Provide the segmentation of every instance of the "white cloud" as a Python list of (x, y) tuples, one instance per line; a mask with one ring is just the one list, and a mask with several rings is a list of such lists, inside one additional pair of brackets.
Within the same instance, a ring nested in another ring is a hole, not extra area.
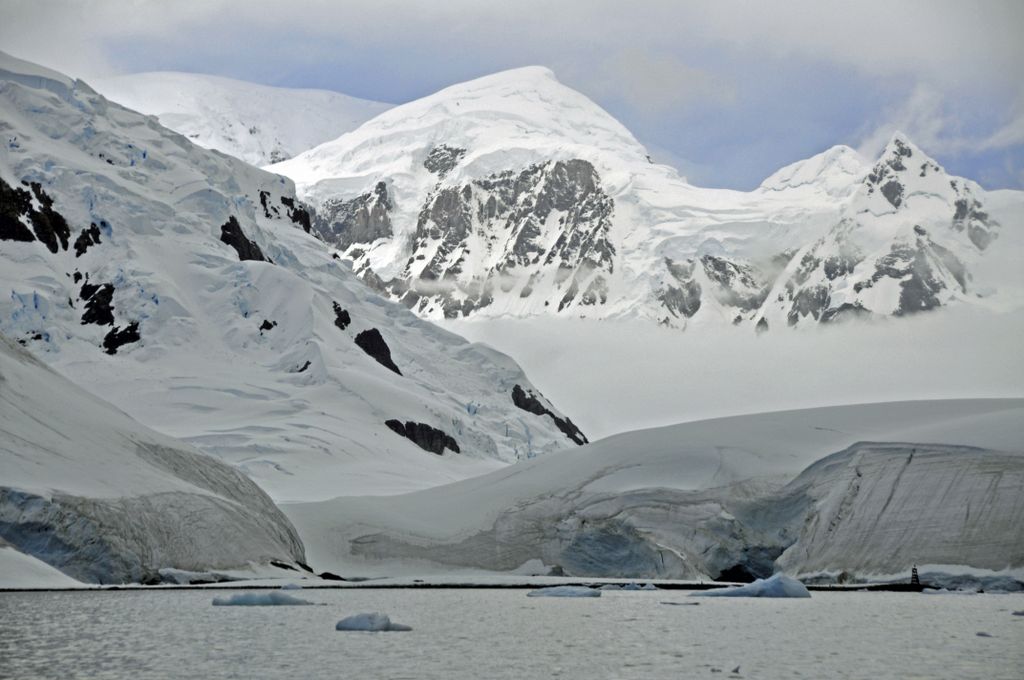
[(930, 86), (919, 83), (898, 107), (887, 111), (883, 121), (874, 125), (858, 144), (858, 151), (869, 158), (875, 158), (895, 132), (902, 132), (930, 154), (956, 154), (967, 151), (1001, 150), (1024, 144), (1024, 107), (1019, 102), (1006, 123), (988, 135), (965, 131), (963, 123), (950, 109), (942, 93)]
[(600, 98), (612, 98), (631, 103), (650, 115), (656, 115), (697, 105), (728, 105), (736, 100), (736, 88), (724, 76), (690, 66), (674, 55), (653, 53), (634, 47), (615, 52), (594, 68), (567, 74), (593, 95)]

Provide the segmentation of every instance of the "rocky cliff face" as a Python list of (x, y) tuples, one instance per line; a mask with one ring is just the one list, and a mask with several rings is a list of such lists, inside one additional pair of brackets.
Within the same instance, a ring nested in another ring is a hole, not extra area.
[(387, 112), (348, 135), (272, 168), (296, 179), (299, 193), (320, 208), (317, 233), (347, 259), (366, 282), (425, 317), (572, 315), (596, 318), (636, 316), (679, 328), (705, 324), (734, 324), (760, 330), (833, 321), (860, 316), (900, 316), (1019, 289), (1020, 280), (975, 287), (972, 276), (984, 264), (1001, 230), (982, 190), (971, 182), (951, 176), (902, 135), (896, 135), (874, 165), (848, 147), (837, 147), (778, 171), (753, 193), (693, 188), (669, 167), (650, 164), (643, 148), (612, 117), (543, 70), (528, 67), (464, 83)]
[(800, 251), (783, 273), (758, 316), (771, 322), (784, 320), (789, 326), (812, 321), (829, 322), (854, 316), (884, 315), (901, 316), (931, 310), (969, 297), (973, 292), (972, 271), (983, 264), (982, 255), (998, 236), (1001, 225), (987, 214), (969, 181), (948, 176), (941, 167), (900, 135), (894, 137), (870, 172), (863, 178), (837, 223), (829, 232)]

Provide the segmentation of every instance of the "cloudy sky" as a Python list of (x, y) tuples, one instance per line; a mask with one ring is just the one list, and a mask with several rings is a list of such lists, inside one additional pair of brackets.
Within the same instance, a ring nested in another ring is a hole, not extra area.
[(987, 188), (1024, 187), (1024, 1), (972, 1), (743, 2), (728, 0), (701, 2), (574, 0), (514, 1), (266, 0), (0, 0), (0, 49), (80, 77), (160, 70), (204, 72), (279, 86), (325, 88), (360, 97), (401, 104), (447, 85), (507, 68), (533, 64), (549, 65), (564, 83), (587, 94), (626, 124), (659, 160), (672, 163), (698, 185), (752, 188), (777, 168), (842, 142), (873, 155), (895, 129), (901, 130), (953, 172), (974, 178)]

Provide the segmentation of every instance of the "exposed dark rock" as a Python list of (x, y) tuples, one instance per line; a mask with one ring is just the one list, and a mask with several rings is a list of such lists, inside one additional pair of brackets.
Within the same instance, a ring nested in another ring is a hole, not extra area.
[(91, 245), (101, 244), (100, 235), (100, 228), (93, 222), (90, 227), (81, 231), (74, 244), (75, 256), (79, 257), (85, 253)]
[(318, 577), (324, 580), (339, 581), (345, 581), (349, 580), (338, 575), (327, 571), (319, 573)]
[(355, 244), (369, 244), (380, 238), (385, 238), (393, 235), (390, 213), (393, 207), (389, 197), (386, 184), (382, 181), (377, 183), (373, 191), (347, 201), (337, 200), (327, 201), (317, 214), (313, 227), (317, 235), (326, 242), (344, 250)]
[[(60, 249), (67, 250), (70, 236), (70, 229), (64, 217), (53, 208), (53, 200), (42, 188), (41, 184), (36, 182), (22, 182), (31, 188), (31, 193), (19, 187), (13, 187), (0, 179), (0, 240), (30, 242), (38, 238), (52, 253), (57, 253)], [(27, 218), (31, 224), (33, 233), (29, 231), (22, 218)], [(40, 205), (39, 211), (32, 204), (32, 194)]]
[(441, 179), (456, 166), (461, 158), (465, 155), (466, 151), (465, 149), (450, 146), (442, 144), (432, 149), (429, 153), (423, 164), (428, 171), (438, 175)]
[(409, 421), (403, 423), (396, 419), (391, 419), (384, 422), (390, 429), (411, 441), (421, 448), (438, 455), (443, 455), (443, 450), (447, 448), (456, 453), (462, 453), (455, 439), (443, 431), (426, 424)]
[(268, 191), (260, 190), (259, 193), (260, 201), (264, 214), (266, 218), (271, 218), (275, 216), (277, 212), (277, 208), (273, 208), (274, 212), (272, 215), (271, 210), (272, 206), (269, 205), (269, 200), (270, 194)]
[(932, 309), (940, 305), (938, 293), (947, 288), (934, 269), (934, 264), (943, 263), (962, 287), (966, 284), (966, 271), (961, 262), (949, 251), (923, 237), (918, 237), (914, 244), (898, 243), (892, 245), (890, 252), (876, 261), (874, 276), (854, 289), (858, 291), (869, 288), (883, 278), (887, 277), (899, 280), (901, 289), (899, 304), (895, 314), (904, 315)]
[(769, 325), (765, 317), (761, 317), (758, 321), (755, 327), (755, 331), (759, 334), (765, 332), (769, 330)]
[(304, 372), (308, 369), (311, 364), (311, 363), (308, 359), (302, 366), (298, 368), (295, 372), (300, 373)]
[(658, 298), (666, 308), (670, 312), (677, 316), (681, 315), (688, 318), (693, 316), (701, 307), (701, 287), (698, 281), (690, 280), (679, 287), (669, 286), (659, 293)]
[[(614, 249), (608, 236), (614, 201), (603, 192), (598, 175), (589, 162), (577, 159), (536, 164), (520, 172), (503, 172), (460, 186), (440, 188), (428, 197), (420, 213), (413, 242), (414, 256), (405, 271), (403, 283), (417, 279), (444, 282), (451, 285), (432, 287), (438, 292), (422, 293), (421, 306), (439, 305), (447, 318), (467, 315), (492, 303), (492, 286), (518, 267), (548, 266), (565, 270), (567, 283), (559, 307), (602, 304), (607, 300), (606, 276), (612, 272)], [(503, 257), (490, 271), (472, 273), (480, 283), (460, 283), (468, 238), (475, 229), (494, 234), (508, 234)], [(399, 282), (386, 283), (388, 293), (400, 298), (406, 291), (398, 292)], [(552, 243), (548, 230), (555, 221), (556, 214), (559, 232)], [(519, 295), (528, 297), (533, 289), (528, 283)], [(423, 266), (424, 250), (433, 254)]]
[(139, 331), (139, 323), (134, 321), (124, 328), (114, 328), (106, 335), (103, 341), (103, 347), (107, 353), (112, 355), (117, 353), (118, 348), (126, 344), (137, 342), (141, 339)]
[(547, 415), (551, 417), (558, 429), (577, 445), (582, 445), (588, 443), (586, 436), (572, 422), (569, 418), (561, 418), (554, 413), (531, 391), (524, 390), (520, 385), (515, 384), (512, 391), (512, 400), (515, 406), (530, 413), (541, 416)]
[(897, 180), (891, 180), (880, 186), (880, 191), (893, 206), (898, 208), (902, 202), (904, 191), (903, 185)]
[(707, 254), (701, 257), (700, 261), (705, 273), (712, 282), (716, 284), (712, 293), (721, 304), (736, 307), (744, 311), (751, 311), (761, 306), (770, 291), (769, 284), (761, 280), (761, 275), (749, 264)]
[(903, 160), (911, 158), (913, 153), (909, 146), (898, 139), (893, 142), (893, 149), (875, 165), (864, 181), (870, 195), (877, 188), (894, 208), (898, 208), (902, 205), (905, 189), (899, 173), (908, 170)]
[(221, 228), (221, 241), (235, 249), (239, 257), (240, 261), (268, 261), (257, 244), (246, 237), (243, 232), (240, 225), (234, 216), (230, 216), (228, 220)]
[(349, 312), (346, 310), (341, 308), (337, 302), (333, 302), (333, 309), (335, 313), (335, 317), (334, 324), (341, 330), (345, 330), (351, 322), (351, 318)]
[(361, 332), (355, 337), (355, 343), (365, 352), (383, 366), (399, 375), (403, 375), (394, 363), (391, 356), (390, 349), (379, 332), (376, 328), (371, 328)]
[(260, 326), (259, 329), (261, 332), (268, 331), (272, 329), (277, 326), (277, 322), (268, 320), (265, 319)]
[(30, 192), (18, 187), (12, 187), (0, 178), (0, 240), (6, 240), (26, 242), (34, 241), (35, 237), (26, 225), (21, 221), (21, 217), (30, 215), (33, 211)]
[(872, 314), (858, 302), (852, 303), (845, 303), (837, 307), (831, 307), (824, 310), (821, 314), (820, 321), (823, 323), (828, 323), (846, 320), (850, 318), (863, 318), (868, 317)]
[(52, 253), (57, 253), (59, 249), (67, 250), (70, 236), (70, 229), (64, 217), (52, 208), (53, 200), (42, 188), (40, 183), (30, 182), (30, 186), (34, 195), (41, 205), (41, 211), (31, 210), (29, 215), (37, 238), (46, 245)]
[(823, 312), (829, 306), (830, 296), (830, 291), (828, 287), (823, 285), (816, 285), (800, 289), (793, 298), (793, 302), (787, 317), (789, 325), (794, 325), (802, 318), (809, 315), (815, 320), (820, 320)]
[(955, 208), (952, 223), (953, 228), (959, 231), (965, 231), (973, 244), (980, 250), (986, 249), (995, 237), (995, 231), (1000, 225), (988, 215), (981, 204), (966, 187), (962, 187), (954, 181), (953, 188), (962, 196), (955, 201)]
[(81, 287), (80, 298), (86, 301), (85, 310), (81, 318), (81, 324), (113, 325), (114, 321), (112, 302), (112, 297), (115, 291), (114, 286), (110, 283), (98, 285), (86, 283)]
[(823, 270), (826, 277), (830, 281), (852, 273), (859, 261), (854, 257), (846, 253), (826, 258), (823, 262)]
[(290, 220), (294, 223), (302, 227), (306, 233), (310, 233), (312, 227), (311, 222), (311, 216), (308, 210), (303, 205), (296, 206), (296, 201), (289, 197), (283, 196), (280, 199), (282, 204), (288, 208), (288, 215)]

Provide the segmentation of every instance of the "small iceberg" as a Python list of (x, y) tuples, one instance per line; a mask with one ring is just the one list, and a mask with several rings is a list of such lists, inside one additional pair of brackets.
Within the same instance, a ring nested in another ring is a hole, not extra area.
[(281, 590), (300, 590), (304, 587), (299, 584), (295, 583), (288, 583), (281, 586)]
[(347, 617), (339, 621), (336, 625), (336, 630), (345, 631), (381, 632), (390, 631), (398, 632), (401, 631), (411, 631), (412, 627), (400, 624), (393, 623), (387, 615), (375, 612), (373, 613), (362, 613)]
[(583, 586), (553, 586), (534, 590), (527, 593), (527, 597), (601, 597), (601, 590)]
[(215, 606), (279, 606), (310, 605), (314, 603), (278, 591), (264, 592), (240, 593), (226, 597), (215, 597), (211, 603)]
[(695, 593), (691, 596), (712, 597), (754, 597), (777, 598), (810, 598), (810, 593), (804, 585), (798, 580), (780, 573), (766, 579), (759, 579), (745, 586), (723, 588), (703, 591)]

